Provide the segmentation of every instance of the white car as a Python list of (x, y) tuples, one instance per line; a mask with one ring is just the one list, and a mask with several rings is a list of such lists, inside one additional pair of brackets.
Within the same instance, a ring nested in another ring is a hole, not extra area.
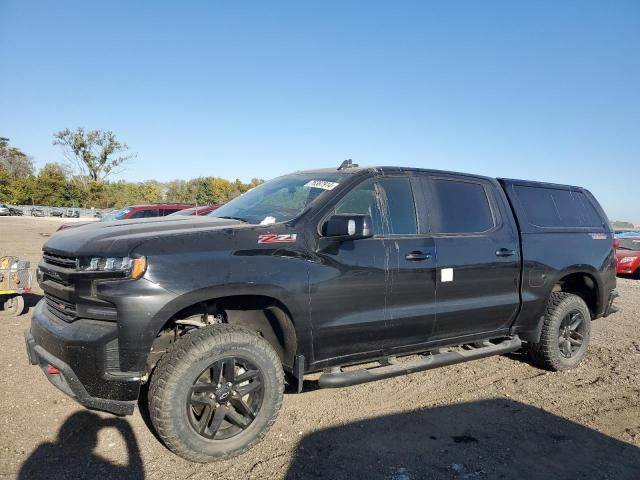
[(10, 214), (10, 210), (8, 206), (4, 204), (0, 204), (0, 216), (9, 216)]

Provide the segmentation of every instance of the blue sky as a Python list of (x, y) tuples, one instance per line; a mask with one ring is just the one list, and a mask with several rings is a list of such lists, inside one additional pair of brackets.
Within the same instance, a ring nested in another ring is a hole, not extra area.
[(640, 3), (636, 1), (436, 2), (418, 1), (226, 2), (32, 1), (0, 0), (0, 134), (34, 157), (38, 165), (63, 160), (60, 149), (52, 145), (52, 133), (69, 126), (112, 130), (139, 155), (121, 177), (131, 180), (188, 178), (209, 175), (248, 180), (253, 177), (268, 178), (298, 169), (338, 165), (346, 157), (365, 165), (387, 164), (435, 168), (582, 185), (595, 192), (611, 218), (640, 222)]

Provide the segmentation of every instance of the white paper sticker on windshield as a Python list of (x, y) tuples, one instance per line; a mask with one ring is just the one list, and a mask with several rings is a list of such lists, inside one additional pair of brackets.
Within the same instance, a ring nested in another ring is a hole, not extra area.
[(339, 183), (335, 182), (320, 180), (311, 180), (304, 185), (307, 187), (314, 188), (318, 188), (326, 190), (331, 190), (335, 188), (338, 184)]
[(268, 225), (276, 223), (276, 218), (271, 216), (266, 216), (260, 223), (260, 225)]

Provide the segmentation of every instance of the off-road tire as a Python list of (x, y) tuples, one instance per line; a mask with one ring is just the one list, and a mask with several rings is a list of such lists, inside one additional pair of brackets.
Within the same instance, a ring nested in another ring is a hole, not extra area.
[[(540, 339), (537, 343), (529, 344), (529, 355), (533, 363), (542, 368), (553, 371), (561, 371), (577, 367), (585, 357), (590, 339), (591, 327), (591, 314), (583, 299), (575, 295), (563, 292), (552, 292), (546, 307)], [(582, 333), (583, 341), (577, 352), (570, 358), (566, 358), (561, 352), (559, 344), (561, 334), (560, 331), (563, 320), (573, 312), (579, 312), (583, 317), (584, 324)]]
[[(181, 337), (159, 361), (151, 378), (148, 395), (149, 401), (149, 416), (158, 436), (171, 451), (188, 460), (203, 463), (239, 455), (260, 441), (274, 422), (281, 406), (284, 390), (284, 374), (278, 355), (266, 340), (253, 331), (235, 325), (217, 324), (194, 330)], [(248, 360), (260, 370), (263, 387), (262, 403), (253, 421), (244, 431), (226, 440), (204, 438), (192, 427), (186, 405), (191, 395), (190, 390), (195, 380), (213, 362), (230, 356), (240, 356)]]

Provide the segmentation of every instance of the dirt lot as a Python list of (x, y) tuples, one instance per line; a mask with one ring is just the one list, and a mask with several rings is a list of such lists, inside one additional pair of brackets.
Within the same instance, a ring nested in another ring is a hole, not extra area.
[[(517, 355), (498, 357), (339, 390), (308, 389), (305, 393), (287, 395), (278, 420), (264, 441), (251, 451), (233, 460), (205, 465), (188, 463), (170, 453), (150, 432), (139, 412), (124, 418), (84, 410), (49, 384), (40, 370), (27, 365), (23, 336), (31, 314), (3, 321), (5, 334), (0, 337), (0, 436), (0, 478), (175, 478), (179, 479), (312, 478), (354, 478), (404, 480), (430, 478), (557, 478), (640, 479), (640, 281), (623, 279), (619, 281), (619, 314), (594, 323), (591, 350), (584, 364), (574, 371), (553, 374), (534, 368)], [(36, 263), (46, 234), (54, 231), (58, 223), (45, 219), (0, 217), (0, 254), (15, 254)], [(35, 295), (28, 300), (32, 306), (39, 297)]]

